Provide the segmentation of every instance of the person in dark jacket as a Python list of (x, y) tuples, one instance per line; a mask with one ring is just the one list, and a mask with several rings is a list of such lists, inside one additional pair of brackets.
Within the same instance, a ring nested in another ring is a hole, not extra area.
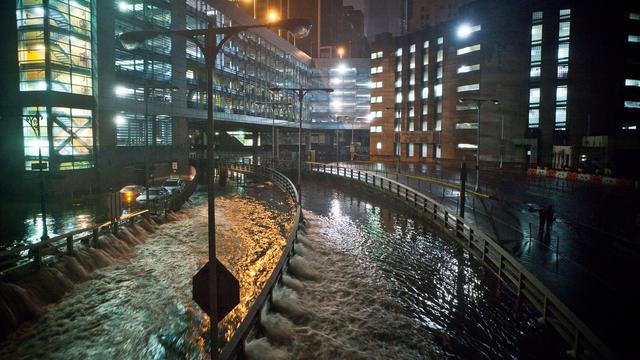
[(553, 207), (550, 205), (546, 205), (545, 209), (546, 227), (546, 240), (549, 241), (551, 236), (552, 226), (555, 219)]
[(547, 217), (546, 213), (548, 205), (544, 207), (540, 207), (538, 210), (539, 216), (539, 220), (538, 237), (540, 241), (543, 240), (545, 227), (545, 224)]

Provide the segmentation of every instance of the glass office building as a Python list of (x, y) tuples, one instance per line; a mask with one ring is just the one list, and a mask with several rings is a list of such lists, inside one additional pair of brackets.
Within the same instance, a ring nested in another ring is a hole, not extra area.
[[(140, 165), (148, 160), (157, 175), (161, 176), (177, 165), (181, 169), (188, 167), (189, 128), (206, 128), (206, 70), (204, 56), (195, 42), (182, 37), (160, 36), (145, 43), (137, 50), (125, 50), (115, 38), (123, 32), (141, 30), (196, 29), (206, 27), (210, 18), (219, 27), (250, 24), (256, 21), (228, 2), (221, 0), (104, 0), (18, 0), (4, 5), (16, 11), (2, 11), (2, 18), (16, 27), (8, 31), (15, 42), (4, 43), (3, 62), (6, 69), (16, 69), (3, 75), (2, 119), (10, 124), (3, 138), (11, 149), (4, 152), (11, 169), (28, 177), (29, 173), (38, 169), (38, 153), (42, 156), (46, 171), (60, 175), (52, 177), (52, 186), (73, 174), (81, 184), (102, 179), (103, 183), (140, 182)], [(274, 116), (285, 126), (297, 119), (297, 96), (285, 93), (274, 95), (268, 89), (272, 87), (311, 86), (311, 58), (268, 29), (258, 29), (238, 34), (223, 46), (215, 61), (214, 90), (214, 118), (223, 130), (254, 132), (256, 127), (270, 125)], [(267, 107), (259, 104), (267, 102), (290, 103), (295, 106)], [(28, 122), (38, 116), (39, 122), (35, 128)], [(309, 120), (308, 109), (305, 105), (305, 120)]]

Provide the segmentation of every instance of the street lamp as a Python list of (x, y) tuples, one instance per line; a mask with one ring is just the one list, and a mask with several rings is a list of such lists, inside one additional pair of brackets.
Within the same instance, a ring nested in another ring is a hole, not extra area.
[(476, 136), (477, 140), (476, 149), (476, 179), (475, 190), (478, 191), (479, 189), (479, 176), (480, 170), (479, 166), (480, 134), (480, 119), (481, 105), (486, 102), (493, 103), (495, 105), (499, 105), (499, 100), (495, 99), (470, 98), (469, 98), (460, 98), (459, 101), (461, 103), (468, 102), (476, 104), (477, 118), (477, 132)]
[[(277, 151), (280, 145), (276, 145), (276, 140), (275, 119), (276, 115), (275, 112), (278, 102), (273, 101), (267, 102), (260, 101), (256, 101), (255, 104), (259, 106), (270, 105), (272, 112), (272, 158), (276, 165), (279, 157), (279, 151)], [(290, 103), (283, 104), (288, 107), (293, 105)]]
[[(42, 217), (42, 222), (43, 230), (41, 240), (45, 240), (48, 239), (48, 235), (46, 219), (46, 199), (44, 181), (44, 175), (43, 170), (45, 166), (43, 162), (41, 149), (42, 147), (40, 136), (41, 136), (40, 128), (41, 124), (40, 124), (43, 118), (38, 109), (34, 115), (28, 115), (22, 116), (33, 130), (37, 139), (38, 151), (39, 186), (40, 188), (40, 198)], [(33, 170), (33, 163), (32, 168)]]
[[(209, 303), (210, 315), (211, 358), (216, 360), (218, 356), (217, 347), (217, 278), (215, 241), (215, 211), (213, 171), (214, 165), (214, 156), (213, 141), (214, 137), (213, 100), (213, 73), (217, 55), (227, 41), (236, 34), (254, 28), (270, 27), (284, 29), (290, 32), (293, 36), (298, 38), (305, 37), (309, 34), (311, 26), (310, 21), (305, 19), (288, 19), (266, 24), (259, 24), (224, 27), (214, 27), (214, 20), (209, 16), (207, 29), (181, 30), (149, 30), (126, 32), (119, 35), (118, 39), (124, 48), (128, 50), (134, 50), (148, 40), (162, 35), (179, 36), (185, 37), (193, 41), (202, 51), (205, 57), (207, 70), (207, 135), (210, 140), (207, 144), (207, 153), (208, 173), (207, 180), (208, 214), (209, 279)], [(222, 35), (222, 37), (216, 46), (216, 35)], [(199, 41), (199, 37), (204, 37), (204, 42)]]
[(329, 93), (335, 91), (331, 88), (290, 88), (274, 87), (269, 90), (275, 93), (277, 93), (284, 90), (294, 92), (297, 94), (299, 103), (299, 124), (298, 159), (298, 164), (297, 184), (299, 196), (299, 202), (302, 207), (302, 200), (301, 177), (301, 159), (302, 155), (301, 152), (302, 130), (302, 117), (303, 103), (304, 97), (308, 92), (315, 91), (323, 91)]

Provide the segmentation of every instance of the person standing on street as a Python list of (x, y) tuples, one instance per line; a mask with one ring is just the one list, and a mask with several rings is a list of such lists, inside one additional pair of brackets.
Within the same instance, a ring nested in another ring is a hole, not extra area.
[(545, 207), (546, 227), (546, 240), (549, 241), (551, 236), (552, 226), (555, 219), (554, 212), (552, 205), (548, 205)]
[(547, 208), (546, 206), (544, 207), (540, 207), (538, 210), (539, 216), (539, 220), (538, 237), (540, 241), (542, 241), (544, 236), (545, 224), (547, 218), (546, 213)]

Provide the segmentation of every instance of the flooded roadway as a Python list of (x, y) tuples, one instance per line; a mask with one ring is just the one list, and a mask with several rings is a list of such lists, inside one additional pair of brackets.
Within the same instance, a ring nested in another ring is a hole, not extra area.
[[(305, 181), (303, 201), (310, 224), (308, 235), (300, 241), (290, 267), (291, 273), (275, 291), (272, 312), (263, 312), (262, 323), (271, 345), (255, 341), (247, 346), (250, 358), (315, 359), (364, 359), (377, 358), (518, 359), (559, 358), (564, 347), (555, 334), (539, 329), (525, 306), (516, 318), (512, 300), (505, 294), (497, 295), (495, 279), (472, 260), (453, 240), (443, 236), (428, 223), (416, 220), (403, 206), (358, 188), (328, 179)], [(163, 225), (142, 244), (137, 246), (132, 259), (115, 259), (113, 264), (96, 272), (92, 279), (79, 285), (57, 304), (46, 307), (47, 313), (32, 326), (24, 326), (0, 346), (0, 358), (98, 358), (164, 359), (201, 358), (208, 352), (208, 320), (191, 299), (191, 277), (206, 261), (206, 203), (203, 195), (196, 193), (190, 206), (178, 216), (177, 221)], [(239, 182), (230, 181), (227, 194), (218, 199), (216, 215), (220, 223), (218, 253), (221, 260), (241, 281), (241, 305), (222, 322), (221, 336), (228, 338), (261, 288), (279, 257), (287, 230), (278, 224), (290, 222), (292, 216), (284, 196), (264, 184), (240, 177)]]
[(306, 181), (303, 185), (303, 202), (309, 224), (308, 234), (297, 247), (290, 271), (295, 280), (285, 280), (284, 295), (276, 293), (273, 316), (281, 316), (285, 319), (268, 319), (264, 327), (277, 335), (268, 337), (272, 352), (282, 358), (417, 359), (433, 358), (466, 359), (550, 359), (563, 357), (564, 345), (556, 334), (539, 328), (529, 310), (525, 307), (516, 315), (511, 298), (505, 294), (497, 295), (495, 278), (469, 257), (451, 238), (445, 237), (430, 224), (413, 218), (401, 204), (394, 204), (360, 188), (326, 178)]
[[(90, 280), (80, 283), (58, 303), (44, 307), (45, 315), (32, 325), (25, 324), (0, 345), (0, 359), (30, 359), (39, 358), (62, 359), (157, 359), (202, 358), (208, 353), (208, 319), (191, 298), (191, 278), (207, 260), (207, 214), (206, 195), (196, 192), (187, 208), (176, 214), (175, 221), (160, 225), (154, 234), (138, 235), (139, 241), (146, 240), (133, 249), (133, 257), (113, 256), (101, 260), (112, 261), (111, 265), (96, 271)], [(228, 337), (243, 318), (253, 300), (259, 293), (280, 256), (288, 229), (279, 225), (293, 221), (289, 205), (283, 193), (267, 184), (247, 182), (240, 188), (228, 187), (231, 191), (216, 198), (216, 214), (218, 222), (218, 257), (239, 280), (241, 287), (241, 304), (228, 315), (220, 325), (222, 337)], [(62, 276), (72, 275), (61, 272)]]

